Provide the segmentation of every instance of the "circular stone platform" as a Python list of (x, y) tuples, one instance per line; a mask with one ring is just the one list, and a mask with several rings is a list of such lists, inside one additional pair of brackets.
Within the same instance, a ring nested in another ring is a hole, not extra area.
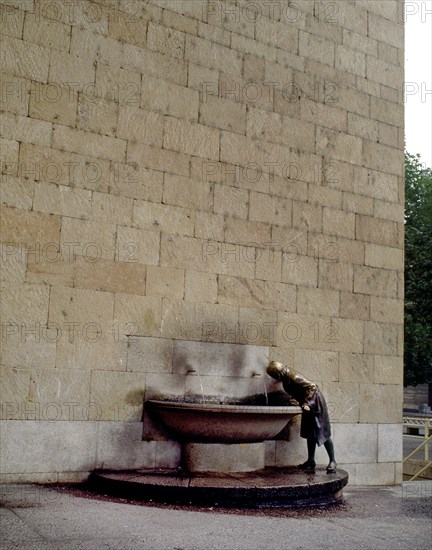
[(293, 468), (267, 468), (260, 471), (244, 473), (194, 473), (157, 470), (113, 471), (97, 471), (91, 474), (89, 483), (94, 490), (117, 497), (171, 504), (253, 508), (274, 507), (314, 507), (342, 503), (342, 490), (348, 481), (348, 472), (338, 469), (335, 474), (327, 474), (324, 468), (316, 468), (316, 474), (308, 474)]

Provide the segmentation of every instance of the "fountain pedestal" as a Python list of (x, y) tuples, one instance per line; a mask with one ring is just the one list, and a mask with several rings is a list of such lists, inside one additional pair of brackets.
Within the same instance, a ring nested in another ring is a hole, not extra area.
[(230, 444), (218, 443), (183, 443), (182, 450), (183, 467), (190, 472), (219, 472), (224, 473), (247, 472), (252, 472), (264, 469), (265, 465), (265, 442), (259, 442), (257, 443), (234, 443)]

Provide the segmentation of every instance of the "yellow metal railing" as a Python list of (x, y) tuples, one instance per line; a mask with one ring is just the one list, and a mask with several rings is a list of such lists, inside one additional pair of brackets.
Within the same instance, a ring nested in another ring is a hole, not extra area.
[(413, 451), (405, 458), (403, 459), (403, 463), (407, 462), (411, 458), (422, 448), (424, 447), (424, 460), (426, 463), (415, 475), (411, 477), (409, 481), (413, 481), (422, 473), (428, 468), (432, 465), (432, 461), (429, 461), (429, 442), (432, 441), (432, 434), (429, 435), (430, 428), (431, 430), (432, 419), (427, 417), (403, 417), (403, 425), (409, 428), (420, 428), (424, 427), (424, 441)]

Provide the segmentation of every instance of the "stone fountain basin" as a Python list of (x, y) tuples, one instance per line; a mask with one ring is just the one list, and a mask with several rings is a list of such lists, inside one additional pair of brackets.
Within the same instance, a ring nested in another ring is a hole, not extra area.
[(271, 439), (281, 432), (294, 416), (301, 413), (301, 408), (297, 406), (268, 406), (233, 404), (216, 404), (177, 402), (158, 400), (149, 400), (146, 405), (161, 419), (163, 423), (179, 440), (191, 442), (226, 443), (248, 443), (259, 442)]

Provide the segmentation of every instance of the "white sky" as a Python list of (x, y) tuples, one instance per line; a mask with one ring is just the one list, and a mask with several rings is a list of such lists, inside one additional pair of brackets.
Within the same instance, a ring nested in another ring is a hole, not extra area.
[(405, 35), (405, 133), (407, 151), (412, 154), (420, 153), (421, 159), (428, 167), (432, 167), (432, 0), (406, 0), (405, 7), (406, 18)]

